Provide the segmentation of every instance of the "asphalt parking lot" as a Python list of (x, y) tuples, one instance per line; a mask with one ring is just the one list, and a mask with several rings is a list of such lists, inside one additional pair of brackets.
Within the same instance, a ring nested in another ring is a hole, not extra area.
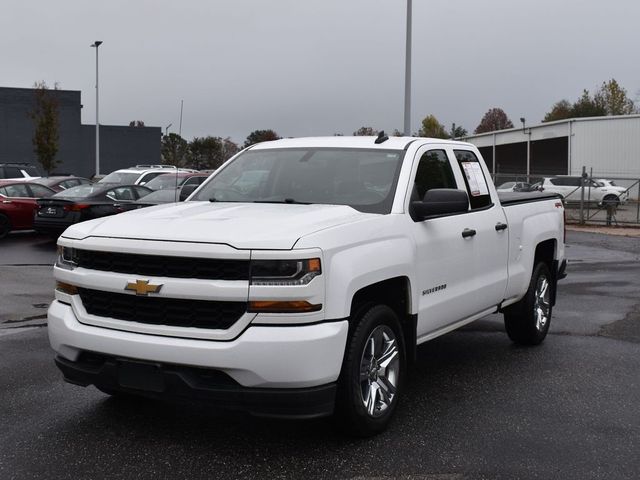
[(217, 411), (214, 407), (110, 398), (92, 388), (85, 389), (63, 383), (47, 343), (44, 312), (53, 295), (51, 269), (56, 246), (48, 240), (28, 233), (12, 236), (0, 245), (0, 472), (0, 478), (341, 478), (472, 479), (489, 478), (636, 479), (640, 471), (640, 256), (640, 239), (569, 231), (567, 254), (570, 260), (569, 277), (562, 281), (548, 339), (538, 348), (513, 347), (504, 332), (500, 316), (493, 315), (422, 346), (395, 420), (388, 432), (369, 440), (346, 439), (326, 420), (302, 422), (265, 420)]

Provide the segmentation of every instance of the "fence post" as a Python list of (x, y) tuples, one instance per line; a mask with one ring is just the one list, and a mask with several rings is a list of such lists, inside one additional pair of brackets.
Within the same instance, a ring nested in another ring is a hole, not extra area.
[(580, 225), (584, 225), (585, 221), (584, 216), (584, 181), (586, 177), (586, 168), (584, 165), (582, 168), (581, 182), (581, 186), (580, 213)]

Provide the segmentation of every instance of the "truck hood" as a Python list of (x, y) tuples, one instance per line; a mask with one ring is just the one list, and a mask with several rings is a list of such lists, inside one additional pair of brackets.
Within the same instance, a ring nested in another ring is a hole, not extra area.
[(161, 205), (88, 221), (70, 227), (61, 235), (66, 238), (79, 239), (90, 237), (104, 237), (152, 240), (226, 244), (239, 249), (292, 249), (299, 238), (324, 229), (368, 218), (375, 215), (362, 213), (348, 206), (329, 205), (262, 204), (192, 202), (186, 202), (179, 204)]

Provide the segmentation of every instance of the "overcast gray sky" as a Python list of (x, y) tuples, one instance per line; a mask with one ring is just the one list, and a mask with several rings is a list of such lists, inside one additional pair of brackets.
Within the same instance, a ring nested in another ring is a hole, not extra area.
[[(180, 101), (184, 99), (183, 136), (229, 136), (240, 144), (252, 130), (272, 128), (282, 136), (349, 134), (364, 125), (389, 131), (403, 126), (404, 64), (406, 0), (111, 0), (3, 0), (0, 18), (0, 87), (31, 87), (37, 79), (82, 93), (82, 123), (95, 122), (95, 50), (89, 47), (95, 39), (105, 42), (100, 48), (100, 123), (120, 125), (136, 120), (178, 132)], [(585, 87), (593, 91), (601, 82), (615, 77), (634, 99), (640, 88), (639, 36), (640, 0), (535, 0), (414, 0), (412, 131), (417, 131), (421, 119), (432, 112), (449, 129), (452, 121), (472, 131), (489, 108), (502, 107), (516, 125), (522, 115), (532, 124), (539, 122), (555, 101), (565, 98), (574, 101)]]

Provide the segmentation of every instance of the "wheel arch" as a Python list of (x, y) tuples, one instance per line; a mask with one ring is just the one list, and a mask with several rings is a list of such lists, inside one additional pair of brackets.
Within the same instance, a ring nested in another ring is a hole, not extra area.
[(351, 299), (350, 314), (350, 333), (355, 326), (355, 322), (362, 312), (372, 306), (381, 304), (386, 305), (395, 312), (401, 325), (404, 341), (406, 358), (411, 362), (415, 359), (417, 315), (411, 313), (411, 302), (412, 298), (411, 291), (411, 281), (406, 275), (390, 278), (362, 287), (355, 292)]
[(538, 263), (543, 262), (548, 266), (551, 276), (551, 282), (552, 286), (551, 293), (551, 305), (555, 307), (556, 299), (558, 264), (557, 257), (557, 243), (556, 239), (550, 239), (539, 242), (536, 248), (532, 268), (532, 272)]

